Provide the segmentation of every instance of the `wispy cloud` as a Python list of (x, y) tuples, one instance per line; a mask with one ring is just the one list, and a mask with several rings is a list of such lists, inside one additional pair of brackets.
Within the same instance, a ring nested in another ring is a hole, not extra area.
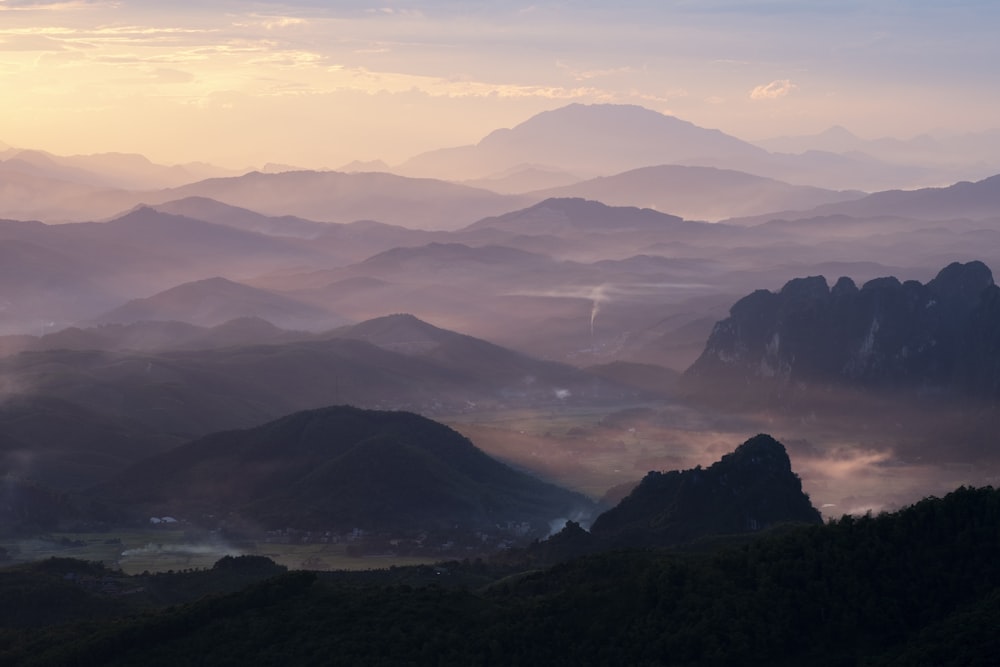
[(92, 8), (100, 8), (113, 7), (115, 3), (109, 2), (81, 0), (68, 0), (60, 2), (21, 0), (0, 0), (0, 12), (50, 12)]
[(798, 87), (788, 79), (781, 80), (774, 80), (767, 84), (759, 85), (752, 89), (749, 94), (750, 98), (754, 100), (759, 100), (776, 99), (786, 96)]
[(577, 81), (585, 81), (593, 79), (605, 78), (618, 76), (635, 72), (635, 68), (629, 66), (586, 69), (575, 67), (561, 60), (556, 62), (556, 66), (560, 69), (565, 71)]
[(521, 98), (530, 97), (559, 100), (564, 100), (606, 96), (605, 92), (593, 87), (575, 87), (531, 85), (438, 77), (389, 71), (375, 71), (360, 67), (351, 68), (340, 66), (329, 67), (330, 81), (333, 89), (358, 91), (374, 94), (419, 92), (432, 97), (465, 98)]

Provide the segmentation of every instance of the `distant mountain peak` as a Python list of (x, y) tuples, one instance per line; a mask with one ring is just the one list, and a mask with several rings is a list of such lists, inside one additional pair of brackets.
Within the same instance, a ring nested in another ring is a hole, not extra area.
[(180, 284), (146, 298), (133, 300), (101, 316), (97, 321), (104, 323), (125, 323), (143, 321), (180, 321), (206, 327), (213, 327), (241, 317), (257, 317), (285, 329), (325, 330), (332, 325), (343, 323), (343, 319), (329, 312), (282, 295), (216, 276)]
[(820, 133), (818, 137), (829, 139), (840, 139), (854, 141), (860, 139), (846, 128), (840, 125), (834, 125)]
[(597, 175), (615, 173), (644, 166), (702, 159), (750, 158), (766, 155), (766, 151), (718, 130), (702, 128), (689, 122), (636, 105), (593, 104), (572, 104), (537, 114), (513, 127), (498, 129), (483, 137), (477, 144), (433, 151), (416, 156), (399, 167), (407, 174), (461, 179), (482, 178), (520, 164), (545, 164), (560, 170)]
[(568, 198), (549, 198), (529, 207), (502, 215), (483, 219), (472, 224), (466, 229), (499, 228), (509, 231), (529, 231), (533, 233), (565, 227), (586, 230), (614, 231), (624, 229), (662, 230), (684, 222), (681, 218), (651, 209), (631, 206), (609, 206), (599, 201), (572, 197)]

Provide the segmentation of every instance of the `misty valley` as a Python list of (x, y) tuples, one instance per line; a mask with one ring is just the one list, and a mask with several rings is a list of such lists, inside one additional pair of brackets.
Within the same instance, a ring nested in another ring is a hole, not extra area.
[(209, 664), (635, 664), (990, 665), (1000, 601), (1000, 316), (1000, 165), (942, 142), (920, 154), (842, 137), (844, 152), (808, 146), (808, 137), (756, 145), (637, 106), (572, 104), (490, 134), (474, 145), (436, 150), (372, 170), (278, 169), (232, 173), (206, 165), (165, 167), (133, 155), (62, 156), (0, 144), (0, 660), (6, 664)]

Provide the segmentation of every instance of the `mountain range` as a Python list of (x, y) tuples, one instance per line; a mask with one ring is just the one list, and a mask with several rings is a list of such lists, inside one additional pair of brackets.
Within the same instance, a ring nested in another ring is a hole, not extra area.
[[(497, 129), (474, 145), (430, 151), (393, 168), (380, 163), (345, 165), (344, 172), (298, 170), (284, 167), (240, 174), (201, 165), (162, 167), (135, 155), (55, 156), (37, 151), (6, 150), (0, 166), (0, 217), (58, 222), (107, 219), (141, 204), (158, 205), (191, 197), (209, 198), (268, 216), (294, 216), (311, 220), (346, 223), (365, 219), (423, 229), (456, 229), (480, 218), (529, 205), (549, 196), (581, 196), (603, 198), (609, 203), (654, 207), (667, 213), (712, 220), (810, 207), (857, 196), (847, 191), (934, 186), (963, 179), (982, 178), (996, 171), (987, 161), (961, 166), (932, 161), (911, 167), (852, 151), (814, 150), (774, 153), (721, 132), (634, 105), (571, 105), (541, 113), (509, 129)], [(715, 187), (729, 194), (723, 197), (698, 196), (698, 190)], [(665, 177), (665, 167), (675, 168)], [(286, 231), (296, 223), (285, 222)]]
[(133, 300), (96, 318), (95, 324), (128, 324), (145, 321), (177, 321), (204, 327), (214, 327), (239, 318), (257, 318), (283, 329), (327, 330), (347, 322), (343, 319), (329, 312), (282, 295), (244, 285), (219, 277), (214, 277), (177, 286), (147, 298)]
[(541, 197), (579, 197), (615, 206), (643, 206), (692, 220), (716, 221), (729, 218), (742, 217), (790, 209), (807, 210), (826, 204), (855, 200), (865, 195), (858, 191), (835, 191), (816, 187), (796, 185), (735, 170), (712, 167), (661, 165), (640, 168), (571, 184), (529, 193)]
[[(957, 170), (951, 166), (887, 161), (860, 153), (814, 150), (787, 153), (770, 151), (717, 130), (703, 128), (677, 118), (633, 105), (594, 104), (590, 105), (573, 104), (541, 113), (513, 127), (496, 130), (472, 145), (437, 150), (418, 155), (394, 168), (402, 175), (464, 180), (489, 178), (526, 164), (543, 168), (542, 176), (552, 172), (572, 173), (584, 178), (605, 176), (645, 167), (672, 165), (733, 169), (798, 185), (848, 190), (870, 190), (898, 187), (918, 187), (991, 173), (990, 167), (979, 163)], [(650, 205), (646, 202), (628, 202), (633, 205)], [(537, 189), (550, 187), (540, 181)]]
[[(73, 490), (105, 478), (123, 465), (215, 431), (251, 427), (292, 412), (346, 403), (373, 409), (404, 409), (429, 414), (458, 414), (470, 410), (550, 406), (595, 405), (644, 397), (644, 391), (561, 364), (537, 360), (487, 342), (434, 327), (405, 315), (395, 315), (318, 335), (279, 333), (255, 319), (242, 319), (212, 330), (188, 330), (166, 349), (142, 351), (126, 348), (100, 350), (88, 343), (93, 339), (130, 344), (136, 337), (165, 338), (163, 328), (108, 326), (112, 332), (77, 330), (49, 342), (53, 347), (45, 350), (43, 341), (35, 341), (35, 350), (0, 358), (0, 377), (18, 400), (8, 399), (4, 407), (8, 424), (35, 424), (32, 432), (8, 428), (9, 440), (0, 440), (8, 471), (48, 484), (69, 484)], [(54, 410), (66, 414), (64, 419), (41, 418)], [(32, 433), (45, 445), (31, 447)], [(198, 340), (209, 340), (205, 347), (193, 349)], [(67, 350), (67, 339), (78, 348)]]
[(770, 151), (781, 153), (803, 153), (809, 151), (822, 151), (845, 154), (866, 154), (889, 162), (922, 164), (969, 168), (996, 165), (996, 154), (1000, 146), (1000, 130), (963, 133), (948, 133), (933, 131), (905, 139), (886, 137), (871, 139), (862, 139), (839, 124), (814, 135), (776, 137), (752, 142)]
[(592, 105), (573, 104), (554, 110), (540, 113), (510, 129), (500, 129), (492, 132), (475, 145), (433, 151), (416, 156), (396, 168), (403, 174), (440, 178), (484, 177), (520, 164), (532, 164), (597, 175), (622, 171), (642, 166), (675, 163), (706, 156), (727, 158), (767, 154), (763, 150), (718, 131), (701, 128), (691, 123), (637, 106), (625, 105)]

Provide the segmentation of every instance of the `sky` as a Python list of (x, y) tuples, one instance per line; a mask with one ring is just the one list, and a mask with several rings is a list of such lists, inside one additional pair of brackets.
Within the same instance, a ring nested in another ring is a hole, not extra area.
[(989, 0), (654, 0), (527, 2), (388, 1), (290, 2), (75, 0), (0, 0), (0, 143), (66, 155), (105, 152), (141, 153), (165, 165), (200, 160), (236, 169), (273, 163), (312, 168), (335, 168), (355, 159), (398, 163), (425, 150), (474, 143), (496, 128), (513, 126), (536, 113), (575, 102), (637, 104), (749, 140), (820, 132), (837, 123), (866, 138), (909, 137), (928, 131), (965, 132), (1000, 127), (995, 115), (1000, 106), (1000, 47), (994, 33), (1000, 22), (1000, 4)]

